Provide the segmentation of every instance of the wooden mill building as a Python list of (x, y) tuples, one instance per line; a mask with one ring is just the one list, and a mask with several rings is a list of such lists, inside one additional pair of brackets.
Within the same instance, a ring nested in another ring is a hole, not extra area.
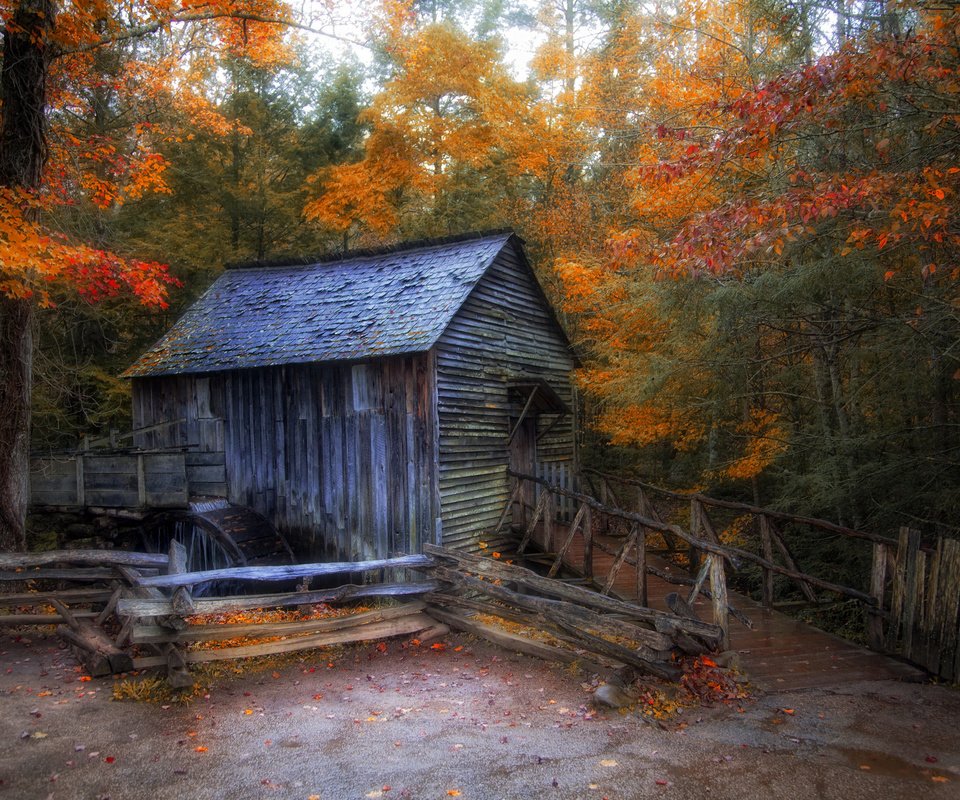
[(133, 382), (133, 416), (136, 429), (172, 422), (140, 438), (141, 448), (187, 448), (224, 454), (227, 499), (262, 513), (284, 534), (301, 560), (356, 560), (417, 551), (424, 542), (468, 547), (494, 526), (511, 493), (508, 467), (565, 481), (576, 471), (575, 405), (570, 377), (574, 362), (570, 347), (515, 235), (499, 233), (461, 237), (356, 254), (336, 260), (242, 266), (226, 270), (165, 336), (126, 372)]

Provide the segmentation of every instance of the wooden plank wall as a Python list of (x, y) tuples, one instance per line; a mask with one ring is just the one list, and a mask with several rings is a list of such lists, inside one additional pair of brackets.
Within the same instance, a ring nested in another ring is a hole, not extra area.
[[(188, 480), (192, 477), (207, 477), (220, 473), (221, 484), (201, 484), (205, 487), (223, 488), (223, 454), (147, 453), (105, 453), (89, 452), (72, 456), (38, 457), (31, 460), (30, 482), (31, 486), (30, 501), (33, 506), (101, 507), (110, 508), (185, 508), (188, 500)], [(199, 459), (204, 462), (205, 475), (198, 475), (188, 462)]]
[[(434, 426), (428, 422), (432, 415), (433, 379), (428, 354), (354, 363), (272, 367), (196, 376), (186, 375), (134, 380), (134, 425), (140, 427), (183, 416), (185, 424), (146, 434), (152, 446), (196, 445), (201, 452), (225, 450), (227, 498), (266, 515), (286, 537), (302, 560), (361, 560), (419, 551), (421, 541), (436, 541)], [(205, 465), (188, 463), (196, 481)]]
[(960, 541), (939, 537), (933, 550), (921, 549), (922, 540), (918, 531), (903, 529), (900, 534), (892, 581), (889, 619), (886, 644), (888, 651), (897, 653), (941, 678), (953, 682), (960, 680)]
[[(475, 288), (436, 345), (439, 428), (440, 495), (444, 545), (474, 549), (485, 531), (492, 530), (511, 492), (507, 472), (511, 406), (507, 391), (510, 381), (525, 378), (546, 380), (573, 411), (574, 403), (570, 374), (575, 366), (565, 338), (552, 317), (535, 279), (511, 247), (506, 247)], [(572, 415), (565, 417), (537, 442), (538, 467), (553, 471), (563, 464), (573, 473), (575, 449)], [(542, 414), (537, 423), (541, 435), (556, 418)]]

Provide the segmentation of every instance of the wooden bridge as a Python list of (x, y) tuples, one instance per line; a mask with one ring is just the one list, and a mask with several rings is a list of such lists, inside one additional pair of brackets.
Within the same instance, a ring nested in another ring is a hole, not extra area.
[[(817, 520), (701, 496), (668, 492), (645, 484), (593, 473), (601, 501), (533, 476), (515, 474), (514, 516), (521, 518), (519, 554), (547, 565), (552, 576), (567, 568), (601, 591), (657, 609), (695, 615), (718, 624), (725, 631), (726, 647), (735, 652), (743, 669), (755, 683), (769, 690), (801, 689), (871, 679), (920, 680), (926, 671), (949, 681), (960, 678), (960, 608), (960, 542), (940, 539), (934, 545), (906, 528), (897, 540)], [(871, 549), (872, 570), (865, 579), (868, 589), (844, 586), (801, 570), (778, 526), (782, 524), (804, 526), (849, 539)], [(792, 582), (800, 599), (788, 605), (821, 604), (830, 594), (861, 604), (870, 649), (832, 635), (779, 611), (775, 603), (775, 580)], [(753, 518), (759, 533), (754, 544), (759, 553), (723, 542), (708, 510)], [(761, 573), (762, 600), (728, 589), (728, 575), (748, 566)], [(516, 510), (518, 498), (536, 485), (536, 503)], [(671, 521), (681, 504), (690, 510), (687, 528)], [(673, 504), (670, 512), (657, 510), (650, 498), (657, 495)], [(633, 511), (621, 500), (629, 493), (634, 498)]]

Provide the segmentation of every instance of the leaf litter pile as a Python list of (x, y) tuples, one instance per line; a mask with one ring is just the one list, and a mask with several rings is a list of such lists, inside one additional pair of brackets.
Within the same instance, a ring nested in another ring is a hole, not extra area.
[[(698, 707), (735, 706), (742, 712), (742, 703), (751, 697), (744, 677), (735, 670), (723, 667), (707, 656), (681, 658), (677, 662), (683, 673), (676, 685), (654, 678), (641, 678), (626, 689), (620, 710), (623, 714), (633, 710), (646, 719), (657, 722), (670, 720), (682, 714), (684, 709)], [(501, 628), (509, 632), (559, 648), (569, 648), (569, 644), (555, 637), (544, 629), (489, 614), (475, 614), (474, 619), (483, 623)], [(621, 637), (610, 637), (624, 648), (636, 645)], [(601, 682), (596, 680), (589, 684), (583, 684), (584, 689), (594, 692)]]
[[(236, 660), (192, 664), (191, 671), (196, 679), (192, 687), (185, 690), (172, 689), (163, 675), (136, 675), (132, 678), (121, 678), (114, 682), (113, 695), (115, 700), (130, 700), (155, 703), (188, 703), (206, 694), (217, 681), (226, 677), (247, 674), (257, 674), (270, 670), (275, 670), (304, 660), (304, 651), (248, 657)], [(268, 608), (216, 614), (194, 615), (186, 618), (188, 625), (218, 625), (267, 624), (331, 619), (350, 616), (374, 610), (388, 604), (335, 606), (322, 603), (308, 607), (292, 609)], [(187, 645), (187, 650), (212, 650), (267, 643), (291, 637), (282, 635), (270, 636), (249, 634), (226, 639), (194, 642)], [(318, 647), (328, 658), (327, 664), (330, 669), (346, 649), (342, 644)]]

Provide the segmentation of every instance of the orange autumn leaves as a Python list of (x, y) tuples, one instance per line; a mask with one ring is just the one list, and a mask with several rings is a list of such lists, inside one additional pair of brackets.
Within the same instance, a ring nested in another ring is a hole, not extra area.
[[(2, 190), (0, 203), (0, 293), (51, 305), (53, 295), (67, 289), (91, 300), (130, 293), (146, 305), (163, 305), (168, 289), (176, 283), (163, 264), (128, 258), (67, 235), (71, 218), (108, 213), (131, 200), (170, 192), (165, 176), (170, 165), (157, 146), (181, 134), (158, 123), (162, 109), (179, 108), (194, 125), (225, 133), (234, 128), (214, 111), (211, 101), (195, 88), (216, 68), (215, 53), (227, 52), (268, 66), (290, 56), (283, 41), (290, 8), (277, 0), (215, 0), (211, 2), (159, 2), (125, 7), (122, 14), (109, 2), (77, 1), (59, 10), (49, 45), (56, 55), (50, 62), (45, 89), (48, 113), (47, 158), (41, 186), (34, 192)], [(7, 21), (16, 6), (4, 5), (0, 12)]]
[(409, 24), (412, 12), (406, 4), (393, 4), (383, 25), (384, 47), (394, 62), (391, 76), (360, 119), (371, 128), (362, 161), (327, 168), (310, 178), (316, 186), (316, 197), (305, 206), (306, 217), (336, 231), (369, 231), (385, 237), (400, 226), (404, 215), (440, 213), (464, 169), (482, 175), (493, 167), (505, 128), (521, 102), (522, 88), (506, 75), (494, 43), (471, 40), (450, 24), (439, 22), (417, 28)]

